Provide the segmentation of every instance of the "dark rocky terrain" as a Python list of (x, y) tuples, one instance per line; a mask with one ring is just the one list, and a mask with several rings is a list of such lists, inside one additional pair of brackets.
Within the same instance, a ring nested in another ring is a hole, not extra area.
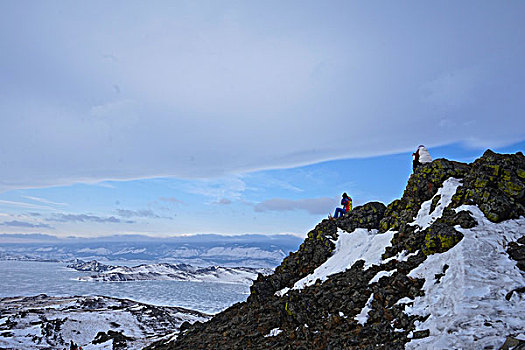
[[(482, 225), (488, 229), (492, 223), (504, 225), (507, 221), (525, 216), (525, 156), (520, 152), (513, 155), (497, 154), (489, 150), (473, 163), (467, 164), (441, 159), (420, 166), (410, 178), (402, 197), (386, 206), (381, 203), (370, 203), (357, 207), (343, 218), (322, 221), (310, 232), (298, 251), (285, 258), (272, 275), (258, 277), (251, 288), (251, 294), (246, 302), (239, 303), (216, 315), (207, 323), (183, 324), (176, 340), (156, 342), (146, 349), (395, 349), (403, 349), (416, 340), (440, 335), (417, 327), (426, 321), (431, 314), (414, 314), (406, 311), (417, 298), (425, 295), (425, 279), (411, 276), (412, 272), (428, 259), (432, 260), (454, 248), (464, 237), (468, 231)], [(347, 269), (303, 288), (293, 288), (297, 281), (311, 274), (334, 254), (339, 236), (345, 231), (350, 233), (357, 229), (367, 229), (379, 235), (392, 234), (392, 240), (383, 252), (380, 263), (365, 267), (365, 260), (358, 260)], [(510, 265), (522, 282), (525, 269), (525, 227), (520, 226), (523, 221), (514, 221), (494, 232), (494, 241), (501, 242), (502, 252)], [(524, 341), (516, 338), (525, 328), (508, 323), (498, 328), (492, 320), (480, 325), (492, 337), (484, 339), (482, 332), (458, 340), (464, 349), (500, 348), (506, 339), (513, 349), (525, 348)], [(525, 285), (514, 286), (500, 285), (501, 292), (494, 297), (502, 304), (509, 300), (509, 305), (517, 305), (517, 319), (525, 325), (524, 293)], [(446, 180), (451, 178), (458, 179), (458, 185), (444, 205), (445, 192), (439, 192)], [(435, 285), (446, 279), (455, 267), (444, 264), (432, 278)], [(428, 209), (426, 226), (416, 219), (424, 207)], [(516, 240), (507, 243), (508, 226)], [(363, 311), (367, 311), (365, 322), (357, 320)], [(474, 214), (474, 205), (481, 211), (478, 218)], [(292, 288), (286, 292), (277, 293), (285, 288)], [(461, 250), (472, 255), (465, 246)], [(478, 259), (484, 259), (480, 251)], [(454, 293), (450, 289), (442, 293)], [(449, 333), (456, 332), (451, 327)], [(473, 305), (460, 305), (467, 308)]]

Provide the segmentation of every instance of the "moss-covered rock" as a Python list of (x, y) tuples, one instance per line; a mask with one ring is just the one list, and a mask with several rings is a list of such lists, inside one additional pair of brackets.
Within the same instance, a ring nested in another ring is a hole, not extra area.
[(482, 157), (471, 164), (472, 169), (464, 178), (463, 186), (459, 188), (453, 199), (454, 206), (456, 207), (462, 204), (468, 204), (477, 205), (489, 220), (497, 222), (513, 218), (517, 218), (525, 214), (525, 179), (521, 176), (525, 171), (525, 157), (520, 153), (512, 155), (497, 154), (488, 149)]
[(352, 232), (357, 228), (378, 229), (382, 218), (383, 218), (386, 208), (384, 204), (379, 202), (371, 202), (364, 205), (356, 207), (342, 218), (334, 220), (338, 228), (340, 228), (348, 232)]
[(428, 229), (424, 231), (424, 244), (422, 250), (425, 255), (429, 255), (437, 253), (442, 253), (450, 249), (456, 245), (463, 238), (463, 234), (459, 232), (452, 227), (446, 224), (441, 222), (437, 222), (432, 225)]

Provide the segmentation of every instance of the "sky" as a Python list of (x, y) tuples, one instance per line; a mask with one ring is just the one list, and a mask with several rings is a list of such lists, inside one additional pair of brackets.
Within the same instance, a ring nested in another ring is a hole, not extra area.
[(5, 1), (0, 1), (0, 233), (41, 233), (92, 237), (115, 234), (144, 234), (158, 236), (205, 233), (235, 234), (254, 233), (290, 233), (302, 236), (337, 205), (342, 191), (350, 194), (356, 206), (376, 199), (386, 204), (401, 196), (411, 170), (411, 154), (419, 144), (426, 144), (432, 156), (470, 162), (489, 148), (502, 152), (523, 151), (525, 143), (525, 25), (524, 1), (379, 1), (369, 2), (343, 1)]

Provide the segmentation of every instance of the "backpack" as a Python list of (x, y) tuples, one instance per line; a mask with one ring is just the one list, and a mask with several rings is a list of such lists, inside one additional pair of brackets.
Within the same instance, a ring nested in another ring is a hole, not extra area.
[(345, 210), (347, 213), (351, 211), (352, 209), (352, 200), (349, 196), (347, 199), (348, 199), (347, 203), (345, 205)]

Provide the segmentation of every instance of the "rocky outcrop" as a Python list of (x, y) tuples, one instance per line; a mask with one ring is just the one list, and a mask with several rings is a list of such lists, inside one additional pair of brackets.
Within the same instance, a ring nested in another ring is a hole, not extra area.
[[(382, 233), (388, 230), (396, 230), (403, 231), (407, 229), (406, 224), (412, 221), (420, 208), (422, 203), (432, 198), (447, 178), (462, 178), (467, 174), (470, 169), (469, 165), (444, 159), (438, 159), (433, 162), (420, 165), (415, 173), (410, 176), (408, 183), (401, 199), (393, 201), (387, 207), (379, 226)], [(440, 200), (436, 196), (436, 202)]]
[(523, 271), (525, 271), (525, 236), (520, 237), (516, 242), (509, 242), (507, 250), (506, 250), (509, 255), (511, 259), (517, 261), (517, 267), (521, 269)]
[(487, 150), (482, 157), (474, 162), (471, 166), (471, 171), (466, 174), (464, 180), (464, 186), (458, 190), (455, 199), (455, 205), (464, 204), (477, 204), (488, 219), (494, 222), (500, 222), (504, 220), (516, 218), (525, 215), (525, 170), (523, 166), (525, 162), (525, 156), (520, 152), (514, 155), (509, 155), (497, 154), (489, 150)]
[[(369, 203), (356, 208), (343, 218), (322, 221), (310, 232), (298, 251), (287, 256), (271, 276), (259, 275), (251, 288), (251, 294), (246, 302), (236, 304), (205, 323), (197, 323), (184, 329), (175, 341), (154, 343), (147, 349), (404, 349), (412, 340), (430, 336), (429, 329), (417, 329), (416, 325), (425, 321), (429, 316), (406, 312), (416, 297), (424, 296), (425, 279), (410, 276), (412, 272), (434, 256), (447, 252), (457, 246), (464, 238), (464, 233), (479, 224), (479, 219), (474, 218), (470, 206), (477, 206), (490, 221), (499, 222), (524, 216), (525, 157), (520, 153), (513, 155), (502, 155), (488, 151), (471, 165), (442, 159), (421, 166), (411, 175), (402, 197), (386, 206), (380, 203)], [(370, 264), (358, 259), (347, 268), (331, 275), (326, 279), (298, 288), (297, 282), (313, 273), (337, 253), (336, 246), (343, 231), (350, 232), (363, 229), (375, 234), (391, 238), (378, 263)], [(514, 242), (507, 242), (507, 253), (523, 270), (525, 246), (523, 237)], [(433, 285), (439, 285), (455, 267), (445, 263), (439, 266), (432, 278)], [(524, 292), (520, 287), (508, 294), (509, 299)], [(502, 344), (508, 334), (502, 334)]]

